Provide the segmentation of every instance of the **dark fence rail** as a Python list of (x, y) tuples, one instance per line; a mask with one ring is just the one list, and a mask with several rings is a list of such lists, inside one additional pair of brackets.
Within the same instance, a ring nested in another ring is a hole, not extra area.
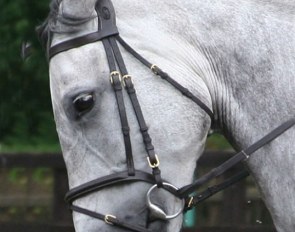
[[(27, 222), (13, 222), (5, 221), (0, 223), (0, 232), (33, 232), (38, 231), (47, 232), (74, 232), (71, 218), (71, 214), (67, 209), (63, 200), (64, 195), (68, 188), (67, 176), (64, 162), (62, 158), (61, 154), (0, 154), (0, 170), (16, 168), (24, 168), (31, 169), (43, 167), (52, 169), (53, 175), (53, 194), (51, 204), (52, 210), (52, 215), (49, 222), (39, 224)], [(188, 229), (184, 229), (183, 232), (232, 232), (272, 232), (276, 230), (274, 228), (270, 222), (258, 226), (255, 222), (248, 225), (249, 218), (254, 217), (253, 221), (256, 215), (252, 216), (246, 212), (245, 207), (247, 186), (246, 181), (240, 182), (234, 188), (225, 192), (220, 199), (212, 200), (210, 208), (201, 206), (197, 215), (197, 227)], [(207, 151), (201, 158), (198, 163), (198, 167), (202, 167), (204, 172), (220, 164), (233, 155), (233, 152), (217, 152)], [(211, 214), (219, 214), (215, 218), (220, 217), (220, 221), (214, 226), (208, 226), (207, 219), (202, 219), (203, 212), (210, 215), (208, 218), (212, 218)], [(242, 164), (230, 171), (235, 173), (235, 169), (239, 169), (243, 168)], [(206, 200), (204, 205), (208, 204)], [(260, 207), (261, 202), (258, 209), (261, 211)], [(230, 175), (231, 173), (226, 174)]]
[(57, 169), (65, 169), (65, 165), (62, 157), (61, 154), (38, 154), (22, 153), (20, 154), (0, 154), (0, 167), (3, 168), (13, 168), (17, 167), (32, 168), (36, 168), (43, 167)]
[(75, 232), (73, 226), (71, 225), (67, 225), (61, 226), (63, 225), (44, 224), (39, 224), (17, 223), (0, 223), (0, 231), (3, 232)]
[(232, 227), (226, 226), (228, 227), (201, 227), (194, 229), (184, 229), (184, 231), (182, 232), (276, 232), (276, 231), (273, 227), (269, 226), (238, 226)]

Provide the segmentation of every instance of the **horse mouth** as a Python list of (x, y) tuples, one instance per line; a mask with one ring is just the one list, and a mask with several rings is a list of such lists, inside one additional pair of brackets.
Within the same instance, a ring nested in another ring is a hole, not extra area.
[(145, 207), (135, 215), (129, 215), (125, 216), (125, 218), (126, 222), (139, 226), (140, 226), (149, 230), (152, 231), (166, 232), (167, 230), (167, 221), (166, 221), (153, 217), (150, 213), (149, 209), (146, 207)]
[(157, 231), (166, 232), (167, 230), (167, 225), (168, 221), (160, 219), (154, 216), (149, 209), (147, 209), (148, 213), (147, 212), (146, 228), (152, 231)]
[(156, 231), (167, 232), (167, 223), (168, 223), (167, 221), (159, 220), (153, 220), (151, 221), (147, 221), (147, 227), (145, 227), (151, 231)]

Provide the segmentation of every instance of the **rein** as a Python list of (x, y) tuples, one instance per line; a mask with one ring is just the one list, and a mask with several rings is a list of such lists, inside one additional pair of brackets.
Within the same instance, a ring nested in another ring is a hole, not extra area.
[[(201, 100), (192, 94), (189, 90), (178, 83), (156, 65), (149, 62), (138, 53), (120, 37), (116, 24), (115, 12), (112, 4), (110, 0), (98, 0), (95, 8), (98, 16), (99, 26), (98, 31), (60, 43), (51, 47), (49, 51), (49, 59), (62, 52), (91, 43), (98, 41), (102, 41), (107, 57), (110, 73), (110, 79), (115, 95), (121, 123), (126, 155), (127, 170), (122, 172), (116, 173), (96, 179), (71, 189), (65, 196), (65, 200), (70, 206), (71, 210), (105, 221), (106, 224), (120, 227), (131, 231), (144, 232), (152, 232), (148, 229), (138, 225), (131, 224), (112, 215), (98, 213), (72, 204), (74, 200), (107, 187), (123, 183), (129, 183), (141, 181), (146, 182), (153, 185), (147, 195), (147, 199), (154, 188), (162, 188), (168, 191), (183, 201), (184, 208), (173, 215), (168, 215), (157, 206), (150, 202), (148, 206), (152, 214), (163, 220), (168, 220), (176, 217), (184, 211), (188, 210), (218, 192), (228, 187), (249, 175), (248, 171), (243, 171), (219, 184), (210, 187), (201, 193), (196, 193), (197, 189), (212, 179), (219, 176), (237, 164), (248, 159), (253, 153), (279, 136), (290, 128), (295, 125), (295, 117), (276, 128), (261, 139), (246, 149), (241, 151), (221, 165), (206, 174), (194, 182), (179, 189), (162, 179), (160, 168), (160, 161), (157, 155), (150, 136), (148, 130), (136, 93), (135, 87), (129, 74), (117, 43), (121, 44), (125, 50), (131, 54), (156, 75), (167, 81), (185, 96), (194, 102), (211, 118), (211, 122), (214, 123), (214, 114)], [(147, 154), (148, 163), (151, 169), (151, 173), (144, 172), (136, 169), (134, 164), (130, 136), (130, 132), (123, 95), (124, 88), (126, 90), (132, 104), (138, 123)]]

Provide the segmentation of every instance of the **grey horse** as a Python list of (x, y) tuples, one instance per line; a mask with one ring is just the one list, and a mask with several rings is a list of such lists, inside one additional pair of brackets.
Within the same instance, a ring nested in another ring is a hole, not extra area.
[[(295, 117), (295, 2), (290, 0), (221, 0), (215, 1), (193, 0), (152, 0), (146, 1), (124, 0), (113, 0), (120, 35), (142, 55), (157, 64), (178, 82), (187, 88), (215, 113), (213, 122), (203, 110), (161, 79), (157, 77), (121, 48), (125, 62), (133, 78), (139, 101), (158, 155), (161, 161), (162, 176), (169, 182), (178, 187), (191, 183), (197, 160), (202, 153), (211, 123), (218, 127), (236, 149), (241, 150), (250, 145), (286, 120)], [(101, 42), (95, 42), (59, 53), (51, 59), (49, 65), (52, 102), (59, 137), (68, 172), (70, 189), (99, 177), (126, 170), (126, 162), (120, 120), (113, 90), (109, 82), (109, 71), (106, 55)], [(255, 152), (246, 163), (258, 186), (279, 232), (295, 232), (295, 129), (291, 128), (277, 139)], [(168, 222), (157, 220), (150, 220), (145, 202), (145, 194), (151, 186), (143, 182), (111, 186), (76, 200), (75, 204), (93, 211), (114, 215), (131, 223), (141, 225), (153, 231), (163, 231), (172, 232), (181, 230), (182, 218), (178, 217)], [(98, 22), (94, 7), (97, 0), (56, 0), (52, 2), (50, 15), (47, 20), (38, 30), (49, 47), (97, 30)], [(124, 93), (130, 130), (134, 160), (137, 169), (150, 172), (140, 131), (130, 103)], [(79, 213), (73, 213), (76, 232), (113, 231), (124, 231), (119, 228), (110, 226), (103, 222)], [(166, 191), (160, 191), (154, 201), (168, 212), (174, 212), (182, 205)], [(87, 113), (77, 116), (72, 101), (81, 96), (92, 96), (94, 104)]]

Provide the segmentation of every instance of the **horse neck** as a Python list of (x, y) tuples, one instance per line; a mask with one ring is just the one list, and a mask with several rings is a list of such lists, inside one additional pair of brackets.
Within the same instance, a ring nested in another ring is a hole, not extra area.
[[(209, 31), (205, 29), (197, 35), (206, 52), (214, 74), (203, 77), (210, 91), (218, 124), (231, 143), (239, 150), (247, 147), (290, 118), (294, 118), (295, 108), (292, 102), (295, 97), (295, 52), (294, 36), (295, 30), (293, 25), (294, 19), (284, 11), (268, 11), (266, 7), (252, 5), (247, 1), (236, 1), (240, 6), (231, 10), (229, 5), (224, 5), (222, 18), (217, 9), (208, 8), (206, 12)], [(294, 182), (294, 152), (295, 146), (292, 142), (295, 133), (294, 128), (279, 137), (275, 141), (259, 150), (247, 163), (249, 168), (261, 190), (262, 195), (276, 225), (278, 231), (294, 231), (294, 218), (290, 219), (290, 215), (294, 215), (294, 201), (291, 197), (295, 189), (288, 184)], [(283, 197), (280, 191), (284, 187)], [(285, 203), (283, 199), (292, 199)], [(262, 1), (251, 1), (255, 4)], [(293, 11), (295, 6), (293, 2)]]
[[(292, 107), (291, 99), (294, 99), (294, 78), (295, 74), (294, 45), (289, 42), (294, 41), (290, 32), (294, 28), (292, 24), (292, 11), (295, 7), (288, 1), (281, 2), (273, 1), (239, 1), (227, 0), (209, 3), (205, 1), (187, 0), (182, 2), (167, 0), (159, 2), (155, 0), (137, 4), (130, 0), (125, 1), (113, 0), (117, 12), (119, 28), (123, 37), (138, 47), (134, 47), (152, 60), (156, 60), (162, 66), (167, 67), (168, 71), (177, 76), (183, 76), (180, 81), (184, 81), (184, 85), (194, 85), (195, 91), (208, 106), (213, 107), (216, 115), (217, 124), (236, 147), (243, 147), (252, 142), (253, 131), (257, 132), (257, 136), (261, 136), (262, 131), (280, 123), (289, 114)], [(184, 71), (190, 73), (190, 75), (183, 75)], [(129, 16), (132, 10), (132, 17)], [(240, 142), (245, 141), (246, 145)], [(185, 81), (185, 76), (189, 77)]]
[[(151, 0), (142, 4), (129, 0), (123, 1), (113, 0), (117, 12), (119, 28), (124, 38), (131, 42), (139, 52), (156, 61), (173, 75), (181, 78), (180, 82), (184, 85), (192, 88), (201, 100), (210, 107), (213, 107), (218, 124), (226, 135), (236, 146), (241, 147), (248, 144), (240, 144), (248, 137), (254, 137), (247, 131), (256, 131), (259, 135), (272, 124), (277, 124), (290, 114), (290, 109), (294, 109), (290, 99), (294, 99), (294, 45), (289, 41), (294, 41), (289, 30), (294, 30), (291, 13), (294, 7), (288, 0), (282, 3), (253, 0), (238, 2), (230, 0), (207, 3), (203, 1), (187, 0), (180, 3), (176, 1), (166, 0), (161, 1)], [(266, 3), (262, 7), (261, 2)], [(280, 110), (276, 110), (279, 104)], [(249, 143), (253, 142), (249, 138)]]
[[(292, 37), (295, 31), (292, 25), (292, 16), (285, 11), (274, 8), (270, 12), (270, 5), (264, 7), (257, 2), (245, 1), (234, 3), (228, 0), (227, 3), (220, 3), (209, 6), (204, 10), (206, 14), (198, 14), (196, 36), (210, 64), (213, 75), (202, 76), (212, 96), (213, 105), (219, 126), (236, 148), (240, 149), (251, 144), (267, 132), (295, 115), (295, 109), (292, 102), (295, 96), (295, 76), (294, 41)], [(205, 24), (210, 30), (205, 29)], [(279, 20), (280, 15), (283, 20)]]

